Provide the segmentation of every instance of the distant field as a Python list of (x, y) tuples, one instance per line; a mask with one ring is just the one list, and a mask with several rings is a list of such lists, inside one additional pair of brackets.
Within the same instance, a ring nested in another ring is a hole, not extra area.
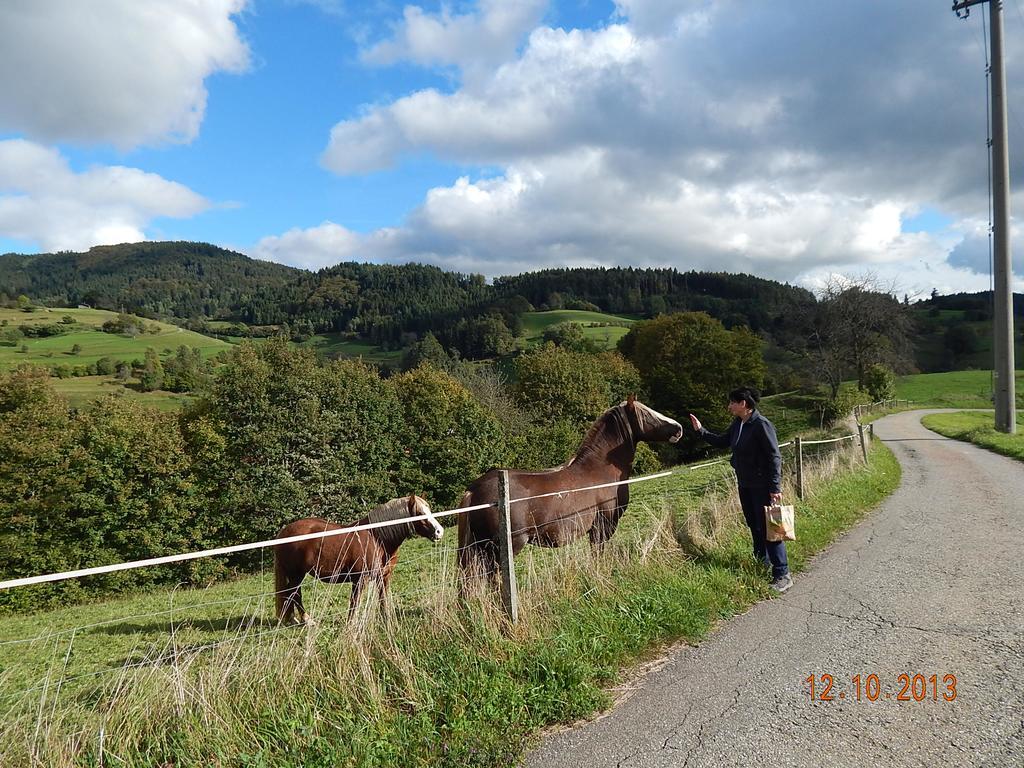
[[(897, 398), (912, 400), (915, 405), (934, 405), (944, 407), (992, 408), (991, 391), (991, 372), (984, 370), (974, 370), (927, 374), (899, 377), (897, 381)], [(1016, 388), (1018, 407), (1024, 402), (1024, 371), (1018, 370), (1016, 374)]]
[[(24, 363), (38, 365), (51, 369), (58, 365), (85, 366), (104, 357), (130, 362), (144, 358), (147, 347), (151, 347), (161, 354), (167, 351), (174, 352), (181, 344), (200, 349), (203, 356), (209, 358), (232, 346), (226, 342), (186, 330), (173, 325), (146, 320), (147, 325), (158, 324), (161, 330), (157, 334), (145, 333), (134, 338), (100, 331), (101, 324), (117, 317), (117, 313), (104, 310), (59, 308), (41, 309), (28, 313), (15, 309), (0, 308), (0, 323), (7, 320), (7, 326), (0, 327), (0, 331), (24, 325), (60, 324), (64, 316), (71, 316), (76, 322), (69, 333), (43, 338), (23, 338), (13, 347), (0, 345), (0, 371), (9, 371)], [(123, 386), (111, 376), (85, 376), (60, 379), (55, 377), (50, 380), (55, 389), (66, 397), (72, 406), (80, 407), (89, 401), (108, 393), (117, 392), (164, 410), (175, 410), (188, 400), (187, 396), (161, 391), (142, 393)], [(81, 347), (80, 354), (70, 354), (75, 343)], [(23, 344), (28, 352), (20, 351)]]
[(326, 333), (316, 335), (297, 346), (311, 348), (327, 356), (340, 356), (350, 358), (362, 358), (370, 362), (396, 364), (400, 361), (403, 354), (403, 350), (385, 350), (369, 342), (346, 340), (337, 333)]
[(607, 348), (614, 348), (618, 341), (629, 332), (628, 326), (636, 322), (637, 318), (588, 311), (572, 310), (553, 310), (541, 312), (529, 312), (524, 315), (524, 337), (528, 346), (539, 343), (545, 328), (562, 323), (572, 323), (581, 325), (584, 337), (597, 342)]
[[(60, 324), (63, 316), (70, 316), (76, 320), (67, 334), (42, 338), (25, 338), (18, 341), (16, 347), (0, 346), (0, 370), (10, 370), (23, 363), (31, 363), (50, 368), (62, 364), (70, 366), (87, 365), (105, 357), (121, 360), (143, 359), (147, 347), (153, 347), (159, 354), (165, 350), (175, 351), (179, 346), (184, 345), (200, 349), (204, 357), (212, 357), (222, 350), (231, 347), (228, 343), (168, 324), (146, 320), (147, 325), (158, 324), (162, 330), (156, 334), (145, 333), (133, 338), (121, 335), (105, 333), (99, 330), (103, 323), (117, 317), (117, 313), (102, 310), (58, 308), (27, 313), (14, 309), (0, 308), (0, 323), (7, 319), (7, 326), (0, 329), (5, 330), (23, 325)], [(76, 343), (82, 348), (78, 355), (71, 354), (71, 349)], [(23, 344), (28, 352), (20, 351)]]
[(163, 391), (143, 392), (124, 386), (113, 377), (107, 376), (87, 376), (62, 379), (51, 378), (50, 382), (54, 389), (66, 398), (70, 406), (79, 408), (91, 401), (108, 394), (115, 393), (138, 401), (161, 410), (173, 411), (179, 409), (193, 398), (190, 395)]

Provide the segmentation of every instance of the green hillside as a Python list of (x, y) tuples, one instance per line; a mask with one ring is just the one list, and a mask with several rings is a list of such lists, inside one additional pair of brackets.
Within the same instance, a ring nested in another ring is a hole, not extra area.
[[(137, 398), (162, 409), (176, 409), (188, 398), (166, 392), (137, 392), (132, 389), (134, 381), (129, 379), (126, 386), (111, 375), (86, 375), (88, 367), (105, 358), (114, 363), (142, 361), (148, 348), (152, 348), (163, 357), (171, 356), (181, 345), (199, 349), (201, 356), (208, 359), (233, 346), (227, 342), (158, 321), (140, 320), (146, 331), (135, 335), (104, 332), (101, 328), (105, 322), (117, 320), (119, 314), (105, 310), (61, 308), (37, 308), (30, 312), (0, 306), (0, 371), (10, 371), (25, 363), (50, 369), (57, 390), (66, 396), (73, 407), (113, 391)], [(65, 332), (55, 335), (39, 337), (31, 336), (32, 328), (54, 326)]]
[[(145, 321), (147, 327), (159, 327), (158, 333), (141, 333), (133, 337), (127, 335), (108, 333), (101, 330), (102, 323), (117, 319), (118, 313), (103, 310), (89, 309), (41, 308), (29, 313), (14, 309), (0, 308), (0, 331), (14, 330), (23, 325), (36, 326), (57, 324), (69, 328), (68, 333), (40, 338), (24, 337), (18, 340), (15, 346), (0, 346), (0, 370), (10, 370), (25, 362), (51, 368), (58, 365), (83, 366), (105, 357), (128, 361), (143, 358), (147, 347), (153, 347), (159, 353), (168, 350), (172, 352), (182, 345), (200, 349), (204, 357), (211, 357), (232, 346), (226, 342), (186, 330), (176, 326), (156, 321)], [(72, 354), (71, 349), (77, 344), (82, 349), (76, 354)], [(61, 322), (64, 317), (70, 317), (74, 323)]]
[(553, 326), (565, 323), (571, 323), (581, 326), (584, 337), (607, 349), (614, 349), (619, 339), (627, 334), (630, 326), (639, 318), (582, 310), (550, 310), (546, 311), (527, 312), (523, 316), (523, 336), (528, 347), (541, 342), (544, 331)]

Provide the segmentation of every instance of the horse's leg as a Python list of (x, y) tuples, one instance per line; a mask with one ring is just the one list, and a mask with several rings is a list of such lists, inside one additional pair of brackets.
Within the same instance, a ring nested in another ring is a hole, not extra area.
[(348, 620), (351, 622), (355, 613), (363, 587), (366, 574), (360, 574), (353, 582), (349, 608), (348, 613)]
[(616, 508), (600, 508), (588, 533), (593, 550), (599, 553), (603, 552), (608, 541), (617, 529), (618, 523), (621, 517)]
[(385, 603), (390, 599), (390, 582), (398, 560), (398, 553), (396, 550), (387, 561), (382, 569), (378, 584), (381, 601)]
[(589, 538), (592, 548), (599, 553), (603, 552), (606, 543), (611, 534), (608, 531), (610, 523), (604, 510), (600, 510), (596, 516), (588, 532)]

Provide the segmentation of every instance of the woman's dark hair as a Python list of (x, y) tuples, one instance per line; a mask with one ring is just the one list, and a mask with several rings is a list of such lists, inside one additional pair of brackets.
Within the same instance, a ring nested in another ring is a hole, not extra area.
[(755, 409), (761, 397), (760, 392), (756, 389), (752, 387), (743, 387), (731, 391), (728, 396), (730, 402), (738, 403), (743, 402), (751, 409)]

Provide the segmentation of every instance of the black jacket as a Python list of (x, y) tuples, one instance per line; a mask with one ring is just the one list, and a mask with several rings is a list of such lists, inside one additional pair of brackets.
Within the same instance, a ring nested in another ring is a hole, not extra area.
[(742, 487), (764, 488), (773, 493), (781, 492), (781, 456), (776, 431), (772, 423), (755, 410), (744, 424), (739, 418), (734, 419), (725, 434), (713, 433), (702, 427), (699, 435), (710, 444), (720, 448), (731, 447), (733, 452), (730, 462), (736, 472), (738, 484)]

